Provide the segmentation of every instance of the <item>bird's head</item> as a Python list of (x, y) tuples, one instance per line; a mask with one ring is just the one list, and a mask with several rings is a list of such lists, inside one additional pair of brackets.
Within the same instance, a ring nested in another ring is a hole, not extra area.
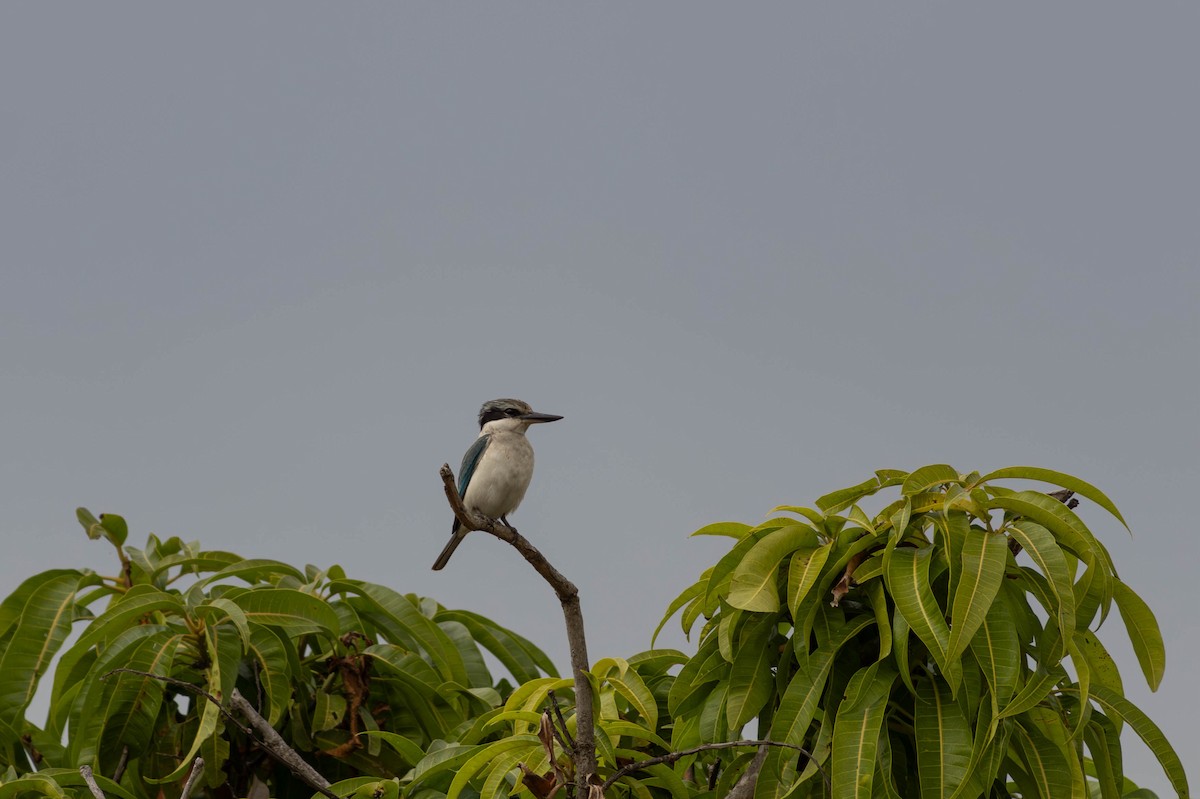
[(515, 399), (495, 399), (484, 403), (479, 411), (479, 422), (481, 430), (490, 424), (497, 429), (526, 430), (530, 425), (556, 421), (563, 418), (563, 416), (535, 412), (528, 403)]

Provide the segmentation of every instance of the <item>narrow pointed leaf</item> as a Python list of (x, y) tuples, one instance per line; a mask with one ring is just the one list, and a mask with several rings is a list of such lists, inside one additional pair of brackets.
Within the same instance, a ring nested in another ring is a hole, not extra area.
[(1154, 615), (1149, 606), (1126, 584), (1116, 579), (1114, 583), (1114, 597), (1130, 638), (1134, 651), (1151, 690), (1156, 690), (1161, 682), (1165, 667), (1165, 650), (1160, 628)]
[(929, 573), (934, 547), (927, 547), (919, 550), (908, 547), (901, 547), (893, 551), (885, 573), (889, 589), (899, 611), (911, 628), (928, 648), (942, 670), (948, 669), (948, 650), (950, 631), (941, 609), (937, 603), (930, 584)]
[(817, 543), (817, 533), (806, 524), (794, 524), (771, 532), (755, 544), (743, 558), (734, 571), (727, 600), (729, 604), (740, 609), (758, 612), (773, 613), (779, 611), (779, 566), (783, 559), (801, 547), (814, 547)]
[(793, 619), (798, 619), (801, 615), (801, 608), (811, 590), (818, 580), (832, 548), (832, 543), (828, 543), (815, 548), (801, 548), (792, 555), (788, 573), (787, 598), (788, 607)]
[(912, 472), (907, 476), (902, 485), (901, 492), (903, 496), (910, 496), (924, 492), (946, 483), (958, 483), (961, 478), (957, 471), (951, 466), (944, 464), (935, 464), (922, 467)]
[(1000, 589), (1008, 556), (1008, 549), (1004, 536), (975, 530), (968, 530), (961, 558), (961, 570), (953, 601), (951, 617), (952, 621), (948, 646), (948, 659), (955, 660), (961, 656), (982, 624)]
[(1048, 607), (1047, 611), (1057, 614), (1061, 628), (1065, 630), (1075, 629), (1075, 597), (1068, 565), (1058, 543), (1047, 529), (1041, 525), (1027, 520), (1017, 522), (1010, 527), (1009, 534), (1033, 560), (1039, 570), (1049, 583), (1056, 605), (1052, 608)]
[(69, 633), (74, 613), (74, 597), (81, 575), (77, 572), (57, 572), (34, 586), (28, 581), (18, 590), (22, 599), (18, 619), (9, 632), (7, 643), (0, 654), (0, 722), (18, 727), (42, 676)]
[(846, 697), (837, 710), (831, 755), (832, 796), (836, 799), (871, 799), (879, 740), (889, 694), (897, 676), (895, 669), (887, 662), (877, 662), (854, 675), (847, 689)]
[(1096, 503), (1110, 513), (1128, 529), (1128, 525), (1113, 502), (1099, 489), (1083, 480), (1060, 472), (1036, 467), (1017, 466), (996, 470), (982, 477), (978, 482), (983, 483), (998, 479), (1026, 479), (1049, 483), (1072, 491)]
[(922, 797), (947, 797), (952, 796), (967, 776), (973, 740), (970, 725), (953, 699), (948, 686), (940, 680), (922, 680), (918, 686), (914, 717), (915, 742), (917, 751), (917, 766)]

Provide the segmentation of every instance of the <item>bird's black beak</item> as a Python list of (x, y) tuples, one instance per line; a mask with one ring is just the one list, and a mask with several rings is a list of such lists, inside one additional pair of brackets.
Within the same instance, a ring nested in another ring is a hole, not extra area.
[(535, 424), (553, 422), (564, 418), (564, 416), (534, 412), (522, 415), (518, 418)]

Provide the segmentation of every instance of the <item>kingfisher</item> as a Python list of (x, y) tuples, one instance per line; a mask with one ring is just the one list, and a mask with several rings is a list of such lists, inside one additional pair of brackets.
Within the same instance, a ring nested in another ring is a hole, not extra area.
[[(534, 464), (534, 453), (525, 433), (531, 425), (561, 420), (563, 416), (534, 412), (529, 404), (520, 400), (506, 398), (484, 402), (479, 413), (480, 434), (463, 457), (459, 472), (458, 491), (467, 509), (501, 521), (510, 527), (507, 517), (521, 502), (531, 481)], [(433, 570), (442, 570), (467, 533), (456, 517), (452, 525), (452, 537), (433, 565)]]

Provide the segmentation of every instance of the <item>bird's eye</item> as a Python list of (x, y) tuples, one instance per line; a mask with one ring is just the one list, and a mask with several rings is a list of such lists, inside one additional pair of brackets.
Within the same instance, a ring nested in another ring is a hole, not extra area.
[(505, 414), (510, 417), (515, 417), (520, 415), (520, 411), (515, 408), (509, 408), (505, 410)]

